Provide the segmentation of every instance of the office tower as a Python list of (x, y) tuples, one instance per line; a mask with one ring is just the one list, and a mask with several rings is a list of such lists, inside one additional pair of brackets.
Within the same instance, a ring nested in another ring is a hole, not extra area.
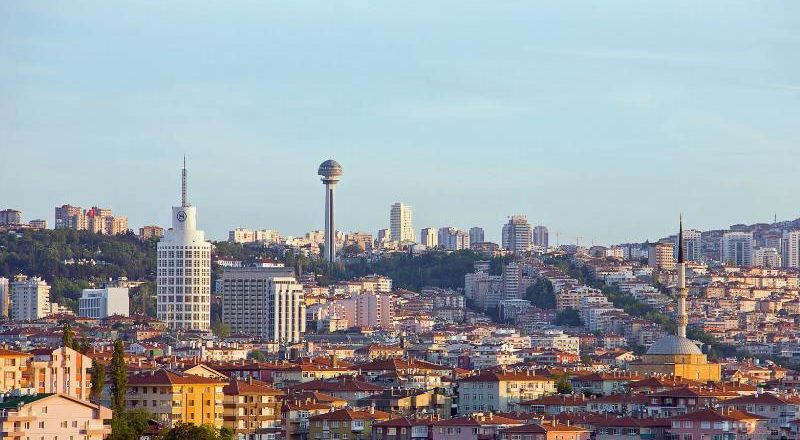
[(753, 260), (753, 236), (752, 232), (730, 231), (724, 233), (721, 240), (722, 262), (726, 264), (730, 264), (736, 266), (752, 266)]
[(780, 251), (774, 248), (758, 247), (753, 249), (753, 261), (752, 265), (756, 267), (773, 268), (781, 267), (781, 258)]
[(400, 202), (396, 202), (391, 206), (390, 215), (390, 228), (392, 237), (399, 242), (415, 242), (416, 240), (412, 222), (413, 222), (413, 216), (411, 207)]
[(79, 316), (84, 317), (101, 319), (114, 315), (129, 316), (129, 289), (120, 287), (107, 287), (102, 289), (82, 289), (82, 295), (79, 299)]
[(334, 197), (336, 184), (339, 182), (343, 172), (341, 165), (333, 159), (325, 161), (321, 164), (318, 170), (318, 175), (322, 177), (321, 179), (325, 186), (325, 230), (324, 257), (325, 261), (332, 263), (336, 260), (335, 220)]
[(15, 225), (22, 224), (22, 212), (17, 210), (11, 209), (7, 209), (3, 210), (0, 210), (0, 225)]
[(533, 245), (539, 247), (547, 249), (549, 245), (549, 232), (547, 226), (539, 225), (534, 227), (532, 232), (532, 236)]
[(55, 208), (55, 223), (54, 227), (57, 229), (65, 228), (63, 229), (83, 230), (87, 230), (86, 213), (81, 207), (73, 206), (67, 204)]
[[(701, 261), (702, 253), (702, 246), (701, 231), (688, 229), (683, 232), (683, 248), (685, 260), (690, 261), (697, 262)], [(679, 237), (676, 237), (674, 246), (673, 247), (673, 256), (677, 259), (680, 246), (678, 242)]]
[(230, 325), (232, 332), (250, 335), (268, 339), (277, 342), (300, 342), (305, 331), (306, 315), (303, 287), (293, 276), (293, 269), (282, 267), (258, 267), (256, 268), (231, 268), (225, 270), (221, 279), (222, 289), (222, 311), (223, 321)]
[(46, 220), (42, 219), (34, 219), (29, 222), (29, 226), (33, 229), (46, 229), (48, 228), (48, 224)]
[(182, 176), (181, 206), (172, 207), (172, 227), (165, 232), (157, 247), (158, 258), (157, 263), (157, 317), (173, 330), (193, 330), (208, 331), (210, 327), (211, 284), (210, 280), (211, 262), (211, 244), (205, 240), (204, 232), (196, 228), (196, 207), (188, 205), (185, 161)]
[(469, 235), (470, 243), (480, 243), (485, 241), (485, 234), (483, 228), (477, 227), (472, 227), (469, 231)]
[(436, 229), (431, 227), (421, 229), (421, 244), (429, 248), (436, 248), (438, 245), (438, 235)]
[(438, 245), (443, 248), (449, 250), (461, 250), (470, 248), (470, 238), (468, 232), (452, 227), (443, 227), (438, 230)]
[(789, 268), (800, 268), (800, 230), (785, 231), (781, 240), (782, 262), (782, 266)]
[(10, 311), (11, 297), (9, 280), (8, 278), (0, 277), (0, 316), (4, 318), (10, 318)]
[(661, 242), (654, 243), (651, 243), (648, 252), (648, 265), (658, 270), (671, 270), (675, 268), (675, 261), (673, 249), (674, 247), (673, 243)]
[(513, 252), (518, 253), (527, 252), (531, 250), (532, 240), (532, 230), (526, 216), (522, 215), (514, 215), (509, 218), (508, 223), (503, 228), (503, 247)]
[(24, 275), (16, 275), (14, 281), (10, 282), (11, 298), (11, 319), (16, 321), (27, 320), (35, 320), (49, 315), (51, 310), (50, 297), (50, 287), (45, 281), (38, 277), (34, 277), (30, 278)]
[(159, 238), (163, 237), (164, 233), (164, 229), (158, 226), (152, 225), (144, 226), (139, 229), (139, 238), (142, 240), (148, 240), (154, 238)]

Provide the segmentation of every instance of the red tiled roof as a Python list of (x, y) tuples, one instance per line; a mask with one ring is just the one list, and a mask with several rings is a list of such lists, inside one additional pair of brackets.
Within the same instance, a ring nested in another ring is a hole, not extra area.
[(210, 384), (217, 385), (223, 383), (218, 380), (195, 375), (178, 373), (163, 369), (153, 371), (137, 373), (128, 376), (128, 385), (172, 385), (195, 384)]
[(360, 411), (347, 408), (342, 409), (331, 412), (310, 417), (310, 421), (322, 420), (329, 421), (341, 421), (364, 420), (387, 420), (392, 416), (385, 412), (376, 410), (372, 411)]

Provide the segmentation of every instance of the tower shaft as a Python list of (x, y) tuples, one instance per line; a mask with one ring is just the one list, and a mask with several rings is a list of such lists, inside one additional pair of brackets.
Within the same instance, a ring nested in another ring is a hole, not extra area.
[(683, 243), (682, 224), (682, 220), (681, 218), (679, 231), (678, 244), (679, 247), (678, 252), (678, 292), (677, 335), (685, 338), (688, 323), (688, 319), (686, 307), (686, 302), (688, 295), (688, 290), (686, 286), (685, 273), (685, 265)]

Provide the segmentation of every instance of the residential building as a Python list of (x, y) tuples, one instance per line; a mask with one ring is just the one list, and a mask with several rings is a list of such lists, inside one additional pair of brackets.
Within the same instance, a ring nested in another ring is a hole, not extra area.
[(11, 298), (11, 319), (17, 321), (27, 320), (25, 321), (35, 320), (46, 316), (50, 314), (51, 307), (50, 298), (50, 287), (45, 281), (38, 277), (33, 277), (29, 278), (24, 275), (16, 275), (14, 281), (10, 282)]
[(533, 245), (542, 248), (547, 249), (549, 245), (549, 232), (547, 227), (542, 225), (538, 225), (533, 228), (532, 237)]
[(336, 305), (341, 307), (342, 317), (348, 321), (350, 327), (366, 327), (390, 330), (392, 323), (392, 296), (385, 294), (361, 293), (342, 300), (335, 301)]
[(129, 292), (128, 288), (116, 287), (107, 287), (102, 289), (84, 289), (79, 300), (79, 316), (84, 317), (101, 319), (114, 315), (129, 316)]
[(776, 268), (781, 267), (781, 257), (779, 249), (764, 247), (758, 247), (753, 250), (753, 267)]
[(475, 411), (495, 411), (506, 412), (511, 410), (514, 403), (524, 400), (532, 400), (542, 396), (555, 393), (555, 380), (550, 377), (538, 376), (529, 372), (509, 371), (502, 372), (492, 371), (482, 371), (475, 375), (458, 379), (459, 393), (458, 414), (469, 414)]
[(374, 241), (373, 235), (371, 233), (363, 232), (355, 232), (348, 234), (346, 242), (357, 245), (362, 251), (370, 251), (373, 249)]
[(722, 262), (726, 264), (737, 266), (753, 266), (753, 232), (730, 231), (723, 234), (721, 242)]
[(83, 230), (87, 230), (86, 214), (84, 210), (80, 207), (70, 205), (66, 204), (55, 208), (55, 228), (58, 229), (65, 228), (63, 229)]
[(309, 418), (309, 429), (308, 440), (334, 439), (341, 440), (367, 440), (372, 438), (372, 428), (374, 424), (391, 419), (391, 414), (372, 409), (367, 411), (356, 410), (349, 408), (341, 409), (318, 415)]
[(438, 234), (436, 229), (431, 227), (421, 229), (421, 244), (429, 248), (436, 248), (438, 245)]
[(443, 227), (438, 230), (438, 245), (447, 250), (461, 250), (470, 248), (469, 234), (465, 231), (452, 227)]
[(17, 210), (11, 209), (0, 210), (0, 225), (17, 225), (22, 224), (22, 212)]
[(669, 430), (671, 438), (688, 440), (693, 439), (743, 439), (762, 440), (767, 438), (770, 433), (765, 419), (758, 415), (735, 410), (729, 411), (719, 411), (709, 408), (669, 418), (672, 426)]
[[(686, 261), (695, 262), (700, 262), (702, 259), (702, 241), (701, 237), (702, 235), (701, 231), (691, 229), (683, 230), (683, 243), (685, 255), (684, 257)], [(678, 238), (676, 235), (675, 239), (675, 243), (673, 247), (673, 258), (677, 261), (678, 255)]]
[(0, 348), (0, 393), (5, 393), (13, 389), (28, 388), (27, 378), (24, 377), (24, 374), (27, 370), (27, 360), (33, 356), (31, 354)]
[(507, 249), (515, 253), (522, 253), (531, 251), (532, 241), (532, 230), (526, 216), (522, 215), (513, 215), (503, 227), (502, 234), (503, 239), (502, 244), (503, 248)]
[(431, 430), (430, 440), (479, 440), (500, 439), (501, 432), (506, 429), (523, 425), (524, 421), (491, 413), (477, 412), (477, 413), (449, 419), (441, 420), (433, 423)]
[(61, 439), (102, 440), (108, 437), (112, 428), (104, 422), (112, 418), (112, 413), (109, 408), (61, 394), (26, 394), (19, 390), (6, 397), (0, 403), (0, 430), (2, 438), (33, 439)]
[(292, 275), (294, 268), (276, 267), (257, 267), (255, 268), (233, 268), (225, 270), (222, 277), (222, 307), (223, 321), (230, 325), (233, 332), (266, 338), (276, 342), (300, 342), (305, 331), (306, 315), (303, 288)]
[(237, 438), (248, 438), (257, 431), (270, 430), (280, 431), (281, 427), (281, 402), (276, 399), (286, 394), (264, 382), (253, 380), (252, 377), (247, 380), (232, 379), (223, 389), (224, 396), (223, 405), (223, 426), (233, 430)]
[(675, 261), (673, 249), (673, 243), (663, 242), (657, 242), (651, 244), (648, 250), (648, 265), (658, 270), (673, 270), (675, 267)]
[(92, 363), (92, 359), (71, 348), (61, 347), (54, 350), (50, 349), (37, 349), (32, 351), (33, 358), (25, 374), (30, 387), (35, 389), (40, 393), (60, 393), (77, 399), (88, 400), (91, 390), (90, 371)]
[(5, 318), (10, 318), (11, 306), (11, 295), (10, 288), (9, 279), (4, 277), (0, 277), (0, 317)]
[(541, 423), (524, 425), (512, 427), (502, 430), (500, 436), (500, 440), (590, 440), (592, 433), (588, 429), (569, 424), (558, 423), (557, 421), (549, 421)]
[(30, 228), (35, 229), (46, 229), (48, 228), (48, 224), (47, 220), (41, 219), (36, 219), (29, 221), (29, 224)]
[(390, 215), (390, 228), (392, 237), (399, 242), (415, 242), (416, 240), (413, 225), (413, 215), (411, 206), (406, 205), (398, 201), (391, 206)]
[(480, 243), (485, 241), (485, 234), (483, 228), (479, 227), (472, 227), (469, 231), (470, 243)]
[(783, 238), (781, 241), (782, 261), (783, 266), (789, 268), (800, 268), (800, 230), (784, 231)]
[(126, 398), (126, 408), (131, 409), (143, 408), (152, 413), (155, 420), (163, 424), (166, 428), (170, 428), (180, 423), (187, 423), (199, 425), (208, 424), (218, 428), (223, 426), (224, 400), (223, 390), (225, 383), (213, 378), (209, 378), (197, 375), (185, 374), (163, 369), (134, 373), (128, 377), (128, 382)]
[(182, 171), (182, 190), (181, 205), (172, 208), (172, 228), (168, 229), (157, 245), (157, 317), (173, 330), (187, 330), (210, 331), (211, 283), (211, 244), (205, 240), (204, 232), (196, 228), (196, 207), (189, 205), (186, 196), (186, 171), (185, 166)]
[(154, 225), (147, 225), (149, 226), (144, 226), (139, 229), (139, 238), (142, 240), (147, 240), (155, 238), (159, 238), (163, 237), (164, 233), (164, 228)]

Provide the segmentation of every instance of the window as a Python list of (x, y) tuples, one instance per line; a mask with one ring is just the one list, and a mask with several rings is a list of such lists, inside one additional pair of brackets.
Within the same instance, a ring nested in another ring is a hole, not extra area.
[(683, 436), (683, 440), (693, 440), (692, 435), (691, 433), (684, 433)]

